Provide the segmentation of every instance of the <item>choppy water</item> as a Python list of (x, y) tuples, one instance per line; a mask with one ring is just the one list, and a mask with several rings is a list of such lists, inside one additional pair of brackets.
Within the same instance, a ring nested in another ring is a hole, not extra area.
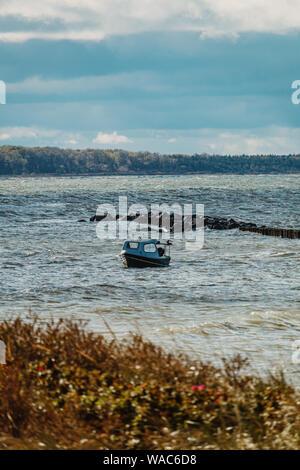
[(198, 251), (186, 251), (182, 242), (176, 241), (172, 251), (172, 262), (168, 269), (124, 269), (118, 256), (122, 243), (118, 241), (100, 241), (96, 236), (96, 223), (77, 223), (82, 218), (88, 220), (95, 212), (98, 204), (105, 202), (117, 204), (119, 195), (127, 195), (130, 203), (195, 202), (205, 204), (205, 215), (224, 216), (266, 225), (300, 228), (300, 175), (216, 176), (195, 176), (97, 177), (0, 178), (0, 242), (1, 256), (0, 319), (17, 315), (28, 316), (29, 311), (44, 318), (64, 316), (89, 320), (89, 329), (107, 333), (103, 318), (121, 338), (138, 327), (143, 334), (167, 348), (217, 361), (220, 356), (239, 352), (248, 356), (256, 370), (265, 371), (281, 365), (293, 382), (300, 384), (300, 366), (292, 363), (292, 343), (300, 338), (300, 278), (299, 273), (300, 241), (280, 239), (239, 231), (206, 231), (204, 248)]

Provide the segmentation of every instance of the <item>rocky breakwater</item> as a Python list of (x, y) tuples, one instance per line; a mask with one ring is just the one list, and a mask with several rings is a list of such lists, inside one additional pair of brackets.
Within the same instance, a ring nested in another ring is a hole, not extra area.
[(300, 239), (300, 230), (294, 229), (278, 228), (262, 226), (258, 226), (246, 227), (250, 224), (244, 224), (245, 226), (241, 225), (238, 230), (244, 231), (248, 231), (261, 234), (262, 235), (278, 237), (283, 238), (296, 239)]
[[(242, 231), (246, 231), (268, 236), (272, 236), (293, 239), (300, 239), (300, 230), (296, 229), (276, 228), (263, 226), (259, 226), (254, 223), (238, 221), (232, 218), (216, 217), (206, 216), (202, 219), (199, 215), (194, 214), (187, 216), (180, 216), (173, 213), (168, 214), (160, 213), (156, 214), (149, 212), (145, 214), (141, 214), (127, 215), (127, 221), (132, 221), (136, 220), (137, 223), (148, 225), (149, 232), (153, 226), (157, 226), (161, 230), (170, 228), (170, 234), (175, 233), (179, 229), (185, 232), (199, 228), (202, 224), (206, 227), (213, 230), (225, 230), (238, 229)], [(90, 218), (91, 222), (104, 220), (110, 220), (108, 215), (95, 215)], [(125, 220), (117, 214), (116, 219), (119, 220)]]

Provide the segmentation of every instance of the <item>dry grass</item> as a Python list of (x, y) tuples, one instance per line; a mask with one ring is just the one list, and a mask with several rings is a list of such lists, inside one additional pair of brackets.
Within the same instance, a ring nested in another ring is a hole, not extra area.
[(263, 378), (247, 373), (247, 362), (238, 356), (224, 363), (224, 368), (217, 368), (208, 363), (196, 362), (167, 353), (138, 335), (119, 343), (114, 339), (110, 341), (101, 336), (88, 332), (83, 324), (62, 320), (41, 326), (37, 319), (28, 322), (17, 319), (0, 323), (0, 339), (7, 344), (7, 365), (0, 365), (0, 448), (7, 449), (235, 449), (300, 449), (299, 393), (286, 383), (283, 376)]

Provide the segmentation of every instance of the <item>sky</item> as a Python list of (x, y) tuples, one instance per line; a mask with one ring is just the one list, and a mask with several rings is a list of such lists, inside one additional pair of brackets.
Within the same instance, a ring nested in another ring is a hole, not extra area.
[(300, 152), (300, 106), (292, 102), (292, 83), (300, 77), (300, 0), (87, 0), (83, 2), (78, 0), (0, 0), (0, 78), (6, 85), (6, 104), (0, 104), (0, 145), (53, 146), (68, 148), (120, 148), (132, 151), (148, 151), (162, 153), (287, 154)]

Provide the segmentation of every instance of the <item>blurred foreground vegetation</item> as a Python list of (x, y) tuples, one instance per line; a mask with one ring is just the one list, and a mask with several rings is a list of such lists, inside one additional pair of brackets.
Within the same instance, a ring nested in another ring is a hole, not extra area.
[(240, 155), (236, 156), (226, 155), (210, 155), (206, 154), (182, 155), (178, 154), (168, 155), (146, 152), (131, 152), (123, 150), (67, 149), (62, 149), (54, 147), (37, 147), (33, 148), (17, 146), (5, 146), (0, 146), (0, 175), (28, 175), (51, 174), (57, 175), (80, 174), (126, 175), (135, 174), (170, 174), (203, 173), (208, 174), (223, 173), (227, 174), (294, 173), (300, 172), (300, 155)]
[(166, 353), (160, 348), (136, 335), (122, 342), (89, 332), (83, 324), (64, 320), (42, 324), (37, 320), (15, 320), (0, 322), (0, 338), (7, 345), (7, 363), (0, 366), (0, 448), (5, 449), (257, 449), (300, 449), (300, 394), (286, 383), (282, 375), (263, 379), (247, 372), (247, 361), (238, 356), (230, 360), (225, 360), (222, 369), (201, 361), (194, 362), (189, 359)]

